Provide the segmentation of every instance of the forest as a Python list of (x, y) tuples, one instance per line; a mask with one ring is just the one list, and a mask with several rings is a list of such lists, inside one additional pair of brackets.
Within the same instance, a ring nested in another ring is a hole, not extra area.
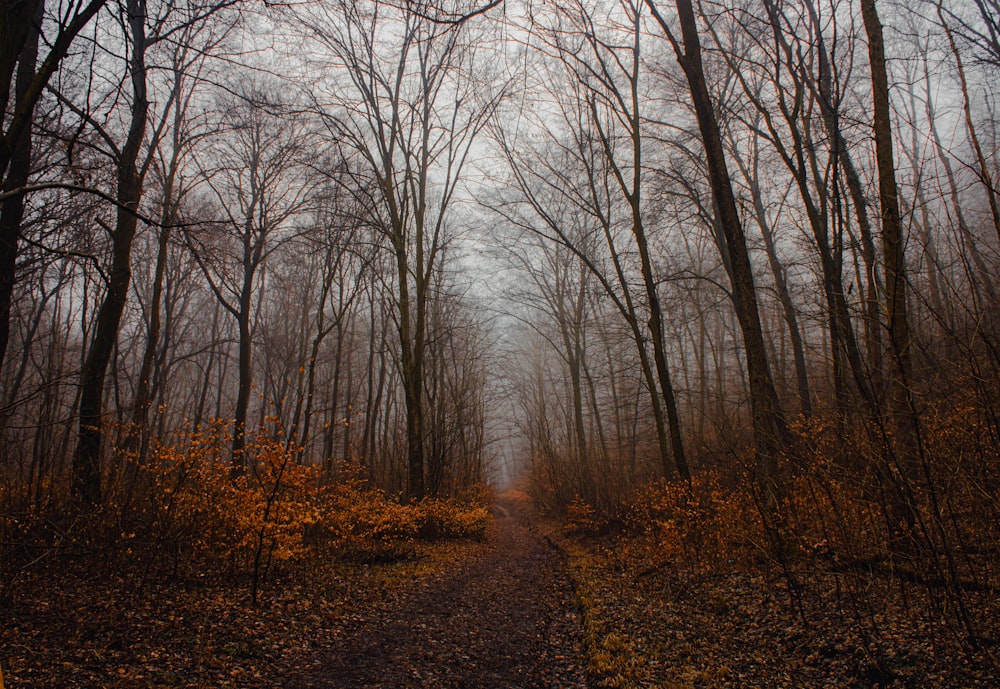
[[(519, 687), (995, 686), (1000, 625), (1000, 205), (1000, 18), (1000, 0), (20, 0), (0, 1), (0, 621), (0, 686), (65, 686), (515, 686), (510, 679), (346, 679), (290, 677), (319, 652), (302, 638), (379, 636), (363, 625), (409, 606), (425, 585), (442, 597), (474, 599), (489, 587), (511, 587), (580, 621), (551, 633), (581, 654), (561, 680), (549, 664)], [(540, 566), (548, 574), (498, 583), (492, 571)]]

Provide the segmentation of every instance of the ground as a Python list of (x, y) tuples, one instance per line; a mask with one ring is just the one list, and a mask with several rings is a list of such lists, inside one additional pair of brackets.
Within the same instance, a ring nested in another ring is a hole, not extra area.
[(489, 547), (452, 569), (426, 580), (386, 606), (379, 606), (372, 615), (345, 626), (337, 635), (327, 640), (302, 678), (288, 678), (291, 686), (361, 688), (420, 687), (502, 689), (586, 688), (582, 630), (572, 590), (560, 553), (541, 537), (526, 516), (511, 502), (502, 502), (497, 506), (494, 535)]
[(500, 501), (494, 511), (494, 520), (484, 539), (417, 543), (409, 560), (383, 564), (333, 563), (291, 580), (271, 582), (257, 606), (251, 605), (243, 582), (185, 580), (155, 585), (136, 579), (102, 578), (85, 568), (74, 574), (72, 563), (36, 573), (20, 585), (20, 596), (1, 613), (6, 619), (0, 627), (0, 662), (8, 688), (52, 688), (271, 687), (298, 688), (424, 687), (501, 689), (586, 688), (582, 627), (562, 554), (538, 532), (522, 504)]
[(0, 612), (0, 661), (7, 687), (148, 689), (227, 687), (305, 689), (409, 688), (528, 689), (605, 687), (685, 689), (839, 687), (996, 689), (996, 594), (988, 590), (967, 598), (985, 630), (975, 649), (965, 648), (934, 614), (935, 606), (892, 580), (873, 581), (865, 592), (851, 592), (849, 578), (818, 573), (793, 594), (779, 573), (757, 574), (706, 570), (638, 555), (637, 543), (626, 535), (568, 536), (558, 525), (539, 520), (522, 500), (500, 499), (485, 538), (413, 543), (406, 559), (378, 564), (328, 562), (268, 583), (258, 604), (251, 606), (245, 581), (202, 581), (196, 577), (154, 584), (138, 576), (102, 578), (86, 567), (63, 561), (58, 569), (39, 569), (19, 585), (19, 596)]
[[(599, 537), (569, 535), (552, 527), (550, 539), (564, 549), (584, 614), (591, 681), (597, 687), (685, 689), (810, 689), (855, 687), (869, 689), (998, 689), (1000, 673), (995, 655), (1000, 607), (994, 591), (969, 592), (964, 599), (983, 634), (974, 646), (963, 642), (946, 615), (947, 600), (888, 577), (856, 578), (840, 573), (817, 571), (799, 579), (794, 593), (777, 567), (761, 573), (719, 570), (650, 559), (636, 536), (613, 534)], [(861, 581), (864, 590), (851, 590)]]

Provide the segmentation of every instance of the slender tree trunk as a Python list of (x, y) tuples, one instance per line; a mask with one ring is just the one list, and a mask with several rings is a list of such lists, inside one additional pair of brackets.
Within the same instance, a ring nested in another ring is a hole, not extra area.
[[(704, 147), (710, 183), (732, 268), (732, 297), (743, 338), (747, 364), (754, 435), (757, 452), (757, 478), (769, 502), (777, 498), (776, 472), (778, 455), (786, 441), (787, 427), (768, 363), (750, 258), (727, 166), (721, 135), (704, 75), (700, 40), (691, 0), (676, 0), (683, 44), (672, 41), (679, 62), (687, 78)], [(658, 22), (670, 37), (670, 27), (656, 9), (653, 0), (646, 0)]]
[(648, 325), (659, 387), (667, 416), (667, 428), (676, 469), (683, 479), (690, 482), (691, 477), (681, 432), (679, 415), (669, 365), (667, 361), (662, 312), (657, 285), (653, 272), (641, 206), (642, 153), (639, 85), (640, 63), (640, 39), (641, 35), (640, 14), (637, 10), (635, 18), (632, 70), (630, 77), (631, 117), (630, 124), (633, 166), (631, 190), (627, 194), (632, 216), (632, 229), (640, 259), (640, 267), (650, 313)]
[[(588, 398), (594, 419), (593, 428), (598, 440), (600, 450), (598, 454), (599, 464), (598, 469), (601, 478), (595, 484), (598, 504), (610, 505), (618, 493), (617, 488), (610, 484), (618, 478), (612, 470), (610, 463), (610, 455), (603, 423), (601, 416), (601, 406), (597, 397), (595, 381), (588, 366), (584, 362), (583, 371), (587, 384)], [(601, 490), (605, 492), (606, 499), (602, 502)]]
[(419, 347), (418, 336), (422, 311), (419, 305), (422, 291), (418, 285), (416, 289), (416, 305), (412, 304), (408, 282), (410, 273), (406, 253), (405, 241), (400, 235), (396, 249), (399, 302), (399, 333), (401, 348), (401, 372), (405, 403), (406, 425), (406, 458), (408, 495), (411, 500), (421, 500), (425, 493), (424, 460), (422, 352)]
[(241, 474), (246, 467), (245, 451), (247, 431), (247, 421), (252, 383), (252, 355), (250, 317), (249, 309), (241, 309), (237, 317), (238, 333), (238, 384), (234, 418), (233, 434), (231, 446), (231, 456), (232, 472), (234, 476)]
[[(342, 456), (347, 460), (353, 459), (351, 451), (351, 445), (353, 422), (352, 416), (353, 382), (353, 377), (354, 367), (350, 361), (346, 367), (345, 391), (341, 397), (345, 400), (344, 409), (344, 416), (345, 420), (342, 441)], [(347, 350), (351, 351), (353, 336), (353, 329), (343, 330), (341, 335), (347, 342)]]
[(916, 421), (911, 390), (912, 373), (907, 298), (907, 282), (903, 231), (895, 173), (888, 78), (885, 59), (883, 31), (875, 0), (861, 0), (861, 11), (868, 39), (873, 96), (873, 121), (880, 202), (886, 288), (886, 305), (892, 369), (890, 384), (890, 419), (896, 442), (886, 458), (876, 466), (883, 489), (887, 493), (891, 552), (896, 554), (910, 550), (910, 537), (914, 536), (917, 513), (908, 479), (914, 473), (917, 445)]
[(133, 96), (132, 112), (128, 135), (118, 165), (116, 226), (113, 235), (112, 261), (106, 295), (99, 309), (93, 339), (81, 372), (78, 441), (73, 460), (73, 494), (83, 506), (94, 506), (101, 502), (101, 459), (103, 396), (107, 370), (114, 350), (127, 297), (131, 275), (131, 250), (138, 220), (136, 213), (142, 190), (142, 180), (136, 164), (146, 128), (148, 105), (146, 93), (145, 38), (146, 0), (128, 0), (127, 12), (132, 41), (130, 67)]
[(306, 384), (304, 398), (304, 406), (301, 416), (301, 431), (298, 430), (299, 411), (296, 409), (296, 424), (292, 438), (304, 449), (309, 441), (315, 391), (316, 365), (320, 347), (323, 337), (322, 321), (318, 324), (319, 331), (312, 341), (307, 366)]
[[(236, 317), (238, 329), (238, 383), (231, 451), (231, 474), (235, 477), (248, 468), (245, 450), (248, 432), (247, 420), (253, 383), (252, 377), (253, 333), (252, 322), (257, 322), (262, 300), (257, 301), (257, 313), (254, 313), (254, 286), (264, 253), (263, 227), (255, 227), (258, 212), (262, 217), (266, 212), (265, 190), (255, 187), (251, 192), (249, 208), (242, 232), (243, 249), (242, 264), (242, 281), (237, 308), (231, 311)], [(260, 424), (263, 425), (264, 406), (262, 404)]]
[(861, 0), (861, 12), (868, 38), (873, 97), (873, 120), (882, 226), (882, 234), (886, 280), (886, 305), (888, 317), (888, 331), (895, 375), (892, 385), (893, 414), (906, 416), (910, 410), (909, 387), (912, 377), (910, 334), (907, 305), (907, 284), (903, 230), (895, 172), (888, 79), (884, 48), (883, 30), (875, 0)]
[[(329, 402), (330, 414), (330, 422), (327, 427), (324, 442), (323, 460), (326, 475), (332, 477), (336, 469), (336, 463), (334, 455), (334, 441), (341, 422), (340, 407), (340, 383), (343, 371), (342, 362), (344, 340), (342, 328), (338, 322), (336, 327), (337, 339), (334, 352), (334, 369)], [(340, 458), (344, 461), (350, 460), (346, 455)]]
[[(865, 294), (866, 316), (865, 324), (868, 366), (864, 376), (875, 400), (879, 397), (882, 385), (882, 328), (880, 316), (881, 310), (879, 300), (879, 280), (874, 237), (870, 222), (863, 184), (852, 158), (840, 125), (839, 99), (834, 92), (834, 75), (827, 51), (822, 26), (813, 4), (806, 3), (817, 42), (816, 48), (818, 71), (816, 82), (817, 99), (834, 157), (838, 161), (845, 180), (857, 220), (862, 249), (861, 254), (865, 269)], [(860, 370), (852, 363), (856, 376)]]
[(589, 448), (587, 441), (583, 407), (582, 361), (578, 333), (575, 342), (570, 343), (573, 350), (567, 354), (567, 363), (570, 381), (573, 414), (572, 415), (572, 427), (575, 439), (576, 451), (581, 479), (581, 490), (584, 497), (589, 501), (593, 499), (593, 479), (590, 464)]
[(149, 436), (147, 428), (152, 386), (151, 381), (161, 335), (161, 314), (164, 278), (169, 254), (169, 244), (174, 203), (173, 189), (177, 158), (176, 150), (170, 164), (163, 191), (161, 217), (162, 226), (159, 230), (156, 264), (154, 269), (153, 288), (149, 309), (149, 321), (146, 341), (136, 386), (133, 408), (132, 430), (141, 462), (145, 455)]
[(317, 361), (321, 344), (331, 329), (325, 326), (325, 307), (333, 276), (327, 276), (324, 272), (321, 276), (322, 283), (317, 307), (316, 326), (316, 333), (309, 346), (305, 375), (305, 391), (298, 397), (293, 417), (293, 422), (288, 435), (288, 447), (292, 443), (296, 443), (304, 450), (307, 443), (310, 430), (313, 401), (315, 390), (315, 376)]
[(979, 178), (985, 190), (996, 234), (1000, 239), (1000, 202), (986, 155), (979, 139), (973, 118), (971, 99), (963, 61), (951, 28), (944, 16), (943, 6), (941, 0), (937, 4), (937, 13), (942, 27), (947, 37), (952, 54), (954, 58), (962, 94), (964, 119), (970, 142), (976, 155)]
[(202, 381), (193, 419), (193, 428), (196, 432), (201, 428), (211, 380), (219, 339), (218, 331), (221, 307), (218, 303), (214, 303), (213, 308), (211, 330), (211, 343), (208, 349), (208, 360), (202, 372)]
[(799, 326), (796, 308), (792, 301), (784, 267), (779, 259), (772, 229), (769, 224), (760, 189), (758, 165), (758, 158), (756, 154), (750, 167), (737, 158), (737, 163), (750, 188), (754, 217), (760, 230), (779, 301), (781, 302), (783, 318), (788, 329), (792, 348), (794, 366), (801, 413), (805, 416), (812, 415), (812, 410), (808, 371), (806, 365), (804, 343)]

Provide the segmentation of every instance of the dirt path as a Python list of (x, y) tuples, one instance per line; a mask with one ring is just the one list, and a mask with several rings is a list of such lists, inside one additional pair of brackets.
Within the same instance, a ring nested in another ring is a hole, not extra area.
[(570, 584), (559, 553), (549, 546), (512, 503), (500, 503), (496, 511), (495, 534), (489, 548), (479, 557), (419, 587), (365, 619), (358, 619), (337, 638), (329, 640), (315, 667), (295, 685), (304, 687), (355, 688), (385, 688), (432, 687), (474, 689), (518, 689), (587, 688), (581, 627)]

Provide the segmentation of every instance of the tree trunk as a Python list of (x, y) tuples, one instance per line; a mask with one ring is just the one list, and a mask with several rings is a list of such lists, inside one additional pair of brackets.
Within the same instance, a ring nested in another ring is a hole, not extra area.
[(101, 502), (101, 459), (103, 395), (107, 371), (115, 346), (129, 287), (131, 250), (138, 220), (136, 213), (142, 190), (142, 180), (136, 163), (146, 127), (148, 104), (146, 95), (145, 34), (146, 0), (129, 0), (127, 8), (128, 19), (133, 41), (130, 65), (133, 100), (129, 132), (118, 163), (118, 175), (116, 227), (113, 236), (112, 262), (106, 295), (99, 309), (93, 339), (81, 372), (79, 412), (79, 437), (73, 460), (73, 494), (83, 506), (95, 506)]
[(245, 289), (244, 296), (241, 300), (241, 309), (237, 317), (238, 325), (238, 384), (231, 449), (231, 472), (234, 477), (242, 473), (247, 466), (245, 452), (249, 404), (252, 382), (251, 358), (252, 354), (249, 303), (250, 291)]
[[(814, 7), (810, 2), (806, 4), (817, 40), (818, 72), (816, 79), (817, 99), (834, 156), (839, 163), (845, 180), (857, 220), (862, 249), (861, 254), (865, 269), (866, 340), (867, 346), (868, 369), (865, 376), (873, 397), (877, 400), (881, 392), (882, 380), (882, 327), (880, 319), (879, 284), (875, 244), (863, 186), (840, 125), (839, 99), (835, 98), (833, 69), (828, 56), (821, 23)], [(855, 376), (859, 372), (855, 366)]]
[(153, 288), (149, 309), (149, 321), (146, 340), (137, 381), (133, 407), (132, 431), (140, 462), (144, 459), (148, 443), (148, 413), (151, 402), (152, 376), (161, 334), (161, 310), (164, 278), (167, 264), (174, 202), (173, 195), (174, 178), (177, 160), (177, 152), (175, 151), (168, 170), (162, 196), (161, 223), (159, 232), (156, 263), (154, 271)]
[(640, 133), (642, 124), (639, 112), (640, 39), (641, 35), (640, 16), (636, 11), (634, 36), (632, 70), (630, 77), (632, 115), (630, 123), (633, 165), (631, 191), (628, 195), (632, 216), (632, 228), (640, 259), (640, 267), (650, 311), (650, 316), (648, 324), (659, 386), (667, 416), (667, 426), (676, 469), (682, 478), (690, 483), (691, 477), (681, 433), (679, 416), (669, 366), (666, 357), (662, 311), (656, 281), (653, 273), (641, 205), (642, 149)]
[(914, 533), (917, 512), (909, 485), (909, 476), (915, 472), (917, 434), (911, 389), (912, 373), (906, 288), (907, 284), (903, 232), (895, 173), (889, 92), (882, 26), (874, 0), (861, 0), (861, 11), (868, 39), (873, 96), (873, 122), (881, 213), (886, 289), (886, 303), (892, 374), (890, 381), (890, 418), (896, 441), (895, 448), (889, 448), (888, 456), (875, 467), (887, 496), (891, 552), (896, 554), (910, 550), (910, 538)]
[[(888, 80), (884, 49), (883, 29), (874, 0), (861, 0), (862, 16), (868, 38), (873, 97), (873, 121), (881, 214), (886, 287), (886, 305), (888, 317), (888, 331), (893, 362), (894, 376), (891, 382), (891, 397), (894, 415), (899, 419), (908, 415), (910, 407), (909, 390), (912, 374), (907, 299), (907, 282), (904, 249), (904, 238), (895, 173)], [(903, 421), (899, 426), (909, 426), (908, 421)]]
[[(787, 427), (768, 364), (750, 258), (726, 162), (720, 131), (704, 75), (700, 41), (691, 0), (676, 0), (683, 45), (673, 42), (678, 61), (687, 79), (705, 151), (710, 184), (731, 265), (732, 297), (743, 338), (747, 364), (754, 437), (757, 451), (757, 478), (769, 503), (777, 498), (776, 472), (778, 455), (786, 439)], [(669, 26), (656, 9), (652, 0), (646, 0), (661, 26), (669, 34)]]
[(406, 438), (408, 497), (412, 500), (421, 500), (425, 495), (423, 428), (423, 398), (422, 353), (419, 349), (417, 334), (422, 311), (419, 305), (421, 289), (417, 288), (417, 314), (412, 316), (409, 285), (409, 269), (404, 240), (400, 238), (396, 250), (399, 285), (399, 332), (401, 348), (401, 373), (404, 393), (406, 420)]
[(760, 191), (760, 179), (758, 167), (759, 158), (755, 152), (754, 159), (749, 166), (737, 158), (737, 164), (750, 188), (754, 217), (760, 230), (779, 301), (781, 302), (784, 321), (789, 332), (801, 413), (805, 416), (810, 416), (812, 411), (808, 372), (806, 365), (804, 344), (798, 322), (798, 318), (795, 306), (792, 302), (784, 267), (781, 263)]
[[(16, 261), (24, 209), (25, 194), (15, 194), (5, 199), (0, 206), (0, 372), (2, 370), (9, 339), (12, 297), (16, 279)], [(39, 0), (34, 14), (27, 26), (26, 39), (17, 59), (17, 66), (15, 90), (15, 102), (20, 102), (26, 95), (29, 85), (35, 77), (38, 49), (39, 33), (38, 28), (43, 17), (44, 2)], [(10, 192), (24, 186), (29, 178), (32, 156), (32, 133), (30, 125), (24, 129), (13, 143), (8, 173), (2, 184), (3, 192)], [(33, 119), (33, 105), (27, 117)]]

